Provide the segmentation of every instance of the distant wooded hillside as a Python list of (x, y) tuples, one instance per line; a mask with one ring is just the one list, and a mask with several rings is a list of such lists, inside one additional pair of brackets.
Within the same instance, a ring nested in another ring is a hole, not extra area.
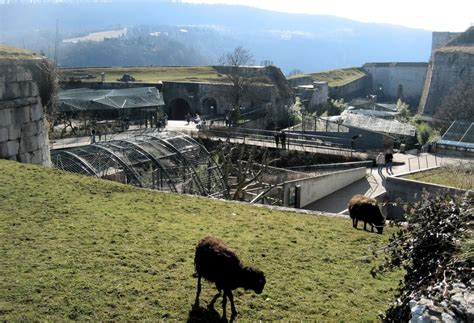
[[(90, 44), (65, 45), (61, 43), (59, 47), (59, 60), (62, 65), (75, 66), (112, 64), (125, 65), (177, 64), (181, 65), (212, 64), (224, 53), (240, 45), (246, 47), (253, 53), (256, 63), (267, 60), (280, 67), (286, 72), (297, 69), (308, 72), (351, 66), (360, 66), (367, 61), (427, 61), (430, 54), (432, 32), (390, 25), (361, 23), (346, 19), (330, 16), (281, 13), (240, 6), (171, 3), (158, 1), (136, 2), (116, 2), (0, 5), (0, 42), (43, 52), (52, 56), (55, 48), (55, 30), (58, 22), (60, 39), (82, 36), (90, 32), (109, 30), (121, 28), (135, 29), (136, 33), (126, 39)], [(157, 37), (151, 42), (149, 32), (167, 32), (166, 37)]]

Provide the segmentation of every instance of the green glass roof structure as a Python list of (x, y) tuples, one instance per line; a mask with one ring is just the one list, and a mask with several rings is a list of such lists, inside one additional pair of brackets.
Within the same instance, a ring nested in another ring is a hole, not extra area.
[(454, 121), (445, 133), (437, 143), (438, 145), (442, 145), (451, 146), (469, 149), (474, 149), (474, 122), (468, 122), (462, 121), (456, 120), (458, 121)]
[(403, 123), (396, 120), (387, 120), (379, 118), (372, 116), (368, 116), (360, 114), (355, 114), (351, 113), (346, 115), (342, 124), (345, 126), (358, 128), (376, 132), (396, 135), (415, 136), (416, 132), (416, 128), (408, 123)]
[(137, 88), (116, 89), (104, 90), (96, 90), (84, 88), (63, 91), (58, 94), (58, 112), (64, 112), (91, 111), (104, 110), (131, 109), (154, 107), (164, 106), (164, 102), (163, 95), (154, 87), (141, 87)]

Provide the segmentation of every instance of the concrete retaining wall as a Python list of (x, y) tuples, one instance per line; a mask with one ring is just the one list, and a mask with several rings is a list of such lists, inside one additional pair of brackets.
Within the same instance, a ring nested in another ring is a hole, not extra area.
[[(402, 178), (402, 177), (417, 172), (404, 173), (396, 176), (386, 178), (386, 196), (389, 202), (395, 202), (398, 200), (405, 202), (412, 203), (420, 201), (423, 191), (425, 191), (432, 196), (443, 194), (458, 195), (462, 195), (468, 192), (472, 196), (474, 196), (474, 192), (445, 186), (427, 183), (409, 179)], [(388, 203), (387, 213), (388, 219), (401, 219), (404, 213), (403, 206), (399, 205), (393, 205)], [(435, 167), (422, 170), (426, 171), (438, 168), (439, 167)]]
[(284, 195), (284, 206), (290, 206), (293, 204), (295, 191), (296, 186), (300, 185), (301, 187), (300, 207), (304, 207), (357, 181), (365, 177), (366, 173), (366, 168), (364, 167), (359, 168), (321, 175), (314, 177), (286, 182), (283, 187)]
[(51, 165), (48, 135), (41, 100), (39, 95), (38, 86), (33, 77), (32, 73), (28, 68), (29, 64), (39, 63), (41, 60), (0, 60), (0, 158), (5, 159), (16, 160), (25, 163), (39, 164), (49, 166)]

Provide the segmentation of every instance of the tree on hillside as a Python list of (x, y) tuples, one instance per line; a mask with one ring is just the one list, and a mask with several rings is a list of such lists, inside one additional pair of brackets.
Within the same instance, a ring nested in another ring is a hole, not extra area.
[(228, 72), (225, 76), (227, 79), (229, 84), (231, 85), (228, 90), (228, 96), (231, 102), (231, 108), (234, 118), (238, 119), (240, 116), (240, 109), (242, 106), (244, 100), (258, 101), (258, 97), (255, 93), (255, 87), (258, 79), (248, 74), (244, 67), (253, 64), (253, 57), (249, 50), (248, 50), (240, 46), (233, 50), (233, 51), (223, 55), (219, 60), (220, 64), (229, 68)]
[(442, 133), (450, 126), (453, 121), (458, 120), (474, 122), (474, 88), (470, 82), (462, 82), (452, 89), (443, 99), (434, 117), (436, 121), (436, 126)]

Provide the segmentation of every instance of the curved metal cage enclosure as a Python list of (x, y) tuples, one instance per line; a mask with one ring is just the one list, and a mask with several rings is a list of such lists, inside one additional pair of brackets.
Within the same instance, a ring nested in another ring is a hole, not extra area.
[(228, 197), (228, 192), (219, 167), (204, 147), (187, 135), (175, 132), (160, 132), (150, 129), (121, 134), (117, 139), (96, 143), (90, 145), (51, 151), (52, 162), (56, 168), (67, 171), (116, 181), (141, 187), (166, 191), (216, 197)]

